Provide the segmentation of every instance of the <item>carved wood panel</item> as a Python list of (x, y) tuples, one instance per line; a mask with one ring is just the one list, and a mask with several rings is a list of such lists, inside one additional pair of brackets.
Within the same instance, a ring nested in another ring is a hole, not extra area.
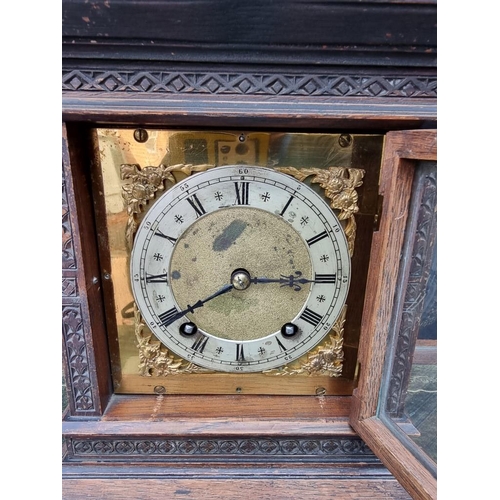
[(416, 178), (414, 182), (414, 193), (409, 219), (414, 221), (407, 230), (408, 234), (405, 242), (406, 264), (406, 275), (403, 282), (404, 298), (400, 306), (401, 315), (394, 326), (398, 330), (394, 342), (392, 373), (390, 378), (386, 403), (386, 411), (393, 417), (403, 417), (405, 402), (410, 377), (412, 361), (421, 321), (428, 280), (436, 243), (437, 207), (437, 173), (435, 167), (435, 162), (416, 169)]
[(198, 460), (218, 458), (267, 457), (272, 456), (274, 461), (290, 459), (311, 458), (322, 461), (357, 460), (379, 462), (374, 454), (362, 440), (356, 437), (334, 438), (305, 438), (298, 436), (263, 438), (258, 437), (246, 438), (222, 437), (201, 439), (193, 437), (175, 439), (152, 437), (148, 439), (120, 438), (101, 438), (97, 439), (71, 438), (67, 440), (69, 455), (68, 460), (75, 461), (103, 460), (130, 457), (141, 460), (158, 460), (167, 461), (181, 458), (194, 457)]
[(81, 300), (79, 290), (79, 268), (77, 256), (75, 252), (75, 238), (74, 225), (68, 191), (68, 183), (63, 169), (62, 196), (62, 322), (63, 348), (65, 353), (66, 385), (71, 413), (75, 415), (85, 415), (94, 414), (96, 410), (94, 389), (90, 373), (88, 350), (85, 336), (84, 323)]
[(148, 94), (188, 94), (259, 95), (276, 95), (356, 97), (401, 97), (405, 98), (428, 97), (437, 97), (437, 76), (396, 75), (388, 76), (377, 74), (364, 75), (360, 74), (301, 73), (297, 74), (292, 73), (220, 72), (184, 71), (116, 69), (101, 69), (97, 68), (81, 69), (63, 69), (62, 84), (63, 91), (99, 91), (107, 94), (121, 92)]

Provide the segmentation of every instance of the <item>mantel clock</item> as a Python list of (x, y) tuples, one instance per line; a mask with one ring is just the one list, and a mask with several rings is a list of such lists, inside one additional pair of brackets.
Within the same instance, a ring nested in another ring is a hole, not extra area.
[(63, 367), (67, 401), (63, 415), (63, 498), (69, 500), (197, 498), (308, 498), (432, 500), (436, 499), (437, 455), (435, 446), (436, 354), (435, 312), (436, 184), (436, 0), (381, 2), (377, 0), (354, 1), (190, 2), (63, 0), (62, 319)]

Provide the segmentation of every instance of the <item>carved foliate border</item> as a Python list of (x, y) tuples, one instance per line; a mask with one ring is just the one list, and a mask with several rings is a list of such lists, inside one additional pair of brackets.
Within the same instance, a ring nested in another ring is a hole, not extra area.
[(265, 457), (274, 456), (275, 458), (306, 457), (333, 459), (376, 459), (375, 455), (362, 440), (356, 437), (348, 438), (329, 438), (305, 439), (296, 437), (278, 438), (217, 438), (199, 439), (195, 438), (165, 439), (152, 438), (148, 439), (129, 439), (103, 438), (97, 439), (67, 438), (68, 460), (92, 460), (99, 459), (103, 460), (127, 457), (141, 458), (145, 460), (186, 458), (195, 456), (199, 459), (208, 458), (216, 456), (236, 458), (249, 457)]
[(63, 169), (62, 176), (62, 331), (63, 343), (66, 354), (66, 382), (68, 391), (71, 391), (70, 405), (74, 408), (76, 414), (86, 414), (94, 412), (96, 408), (90, 371), (88, 352), (85, 336), (83, 316), (78, 284), (78, 262), (74, 246), (74, 232), (71, 217), (68, 189)]
[(84, 335), (82, 310), (79, 304), (73, 305), (63, 305), (62, 312), (63, 338), (65, 346), (68, 365), (69, 379), (68, 384), (72, 392), (74, 404), (77, 411), (86, 412), (95, 410), (93, 394), (93, 390), (88, 359), (88, 353)]
[[(62, 269), (76, 269), (76, 259), (74, 250), (72, 225), (71, 224), (67, 189), (63, 170), (62, 185)], [(63, 288), (63, 296), (64, 294), (64, 286)]]
[(422, 314), (428, 279), (432, 263), (432, 256), (436, 242), (437, 206), (437, 173), (435, 168), (423, 173), (421, 178), (422, 188), (416, 209), (414, 213), (417, 219), (413, 235), (408, 242), (411, 257), (409, 274), (405, 292), (399, 328), (395, 342), (394, 358), (386, 402), (386, 411), (395, 418), (403, 415), (407, 389), (409, 381), (411, 365)]
[[(209, 164), (195, 165), (187, 164), (148, 166), (142, 168), (137, 164), (122, 164), (121, 169), (121, 177), (125, 182), (122, 186), (122, 193), (127, 211), (126, 240), (129, 253), (132, 249), (134, 235), (139, 223), (138, 218), (150, 201), (156, 197), (158, 192), (177, 183), (174, 172), (187, 176), (216, 167)], [(361, 186), (365, 170), (343, 167), (330, 167), (326, 169), (308, 168), (281, 167), (276, 170), (291, 176), (302, 182), (312, 176), (311, 182), (319, 184), (330, 203), (331, 208), (336, 211), (339, 220), (344, 222), (344, 230), (347, 238), (350, 256), (353, 254), (356, 231), (356, 224), (354, 216), (359, 210), (357, 188)], [(133, 304), (136, 342), (139, 352), (139, 373), (144, 376), (162, 376), (192, 373), (211, 373), (209, 371), (174, 355), (160, 342), (152, 340), (153, 336), (147, 328), (135, 304)], [(347, 306), (344, 306), (340, 316), (332, 328), (327, 339), (308, 354), (307, 359), (281, 368), (262, 372), (269, 375), (326, 375), (332, 377), (340, 377), (342, 373), (344, 355), (343, 348), (343, 337)]]
[(63, 69), (62, 82), (62, 90), (66, 92), (81, 91), (113, 93), (118, 92), (155, 94), (159, 93), (174, 94), (183, 94), (268, 95), (332, 96), (341, 97), (387, 97), (408, 98), (437, 97), (437, 76), (407, 76), (307, 74), (266, 73), (210, 72), (192, 71), (188, 72), (172, 71), (137, 70)]

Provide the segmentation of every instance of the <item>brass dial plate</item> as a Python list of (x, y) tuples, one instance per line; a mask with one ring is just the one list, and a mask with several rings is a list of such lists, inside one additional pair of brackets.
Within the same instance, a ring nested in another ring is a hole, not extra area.
[[(351, 394), (355, 383), (355, 366), (364, 292), (364, 272), (378, 205), (377, 189), (383, 140), (383, 135), (272, 132), (190, 131), (146, 129), (146, 142), (136, 142), (133, 129), (95, 129), (95, 180), (93, 188), (96, 202), (101, 264), (109, 343), (115, 392), (125, 394), (165, 391), (169, 394), (309, 394)], [(347, 236), (353, 261), (353, 281), (347, 302), (348, 307), (321, 343), (296, 361), (263, 373), (212, 373), (178, 357), (157, 340), (136, 308), (131, 289), (129, 267), (132, 244), (138, 225), (153, 203), (165, 190), (195, 174), (235, 160), (278, 170), (313, 188), (333, 209), (341, 221)], [(243, 139), (249, 147), (246, 152), (237, 148)]]

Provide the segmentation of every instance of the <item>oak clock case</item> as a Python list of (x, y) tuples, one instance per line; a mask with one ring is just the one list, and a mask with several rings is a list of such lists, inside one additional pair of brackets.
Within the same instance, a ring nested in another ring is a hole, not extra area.
[(368, 254), (356, 249), (369, 246), (377, 214), (377, 184), (384, 136), (370, 135), (122, 129), (95, 129), (94, 138), (96, 145), (94, 188), (103, 280), (103, 289), (115, 392), (126, 394), (163, 393), (180, 394), (351, 394), (355, 384), (357, 351)]
[(284, 174), (260, 167), (224, 166), (193, 175), (161, 196), (147, 213), (136, 233), (131, 258), (132, 288), (136, 304), (145, 321), (158, 339), (175, 354), (204, 368), (226, 372), (256, 372), (279, 367), (302, 356), (318, 344), (339, 317), (346, 300), (350, 276), (350, 261), (347, 241), (339, 221), (323, 200), (313, 190)]

